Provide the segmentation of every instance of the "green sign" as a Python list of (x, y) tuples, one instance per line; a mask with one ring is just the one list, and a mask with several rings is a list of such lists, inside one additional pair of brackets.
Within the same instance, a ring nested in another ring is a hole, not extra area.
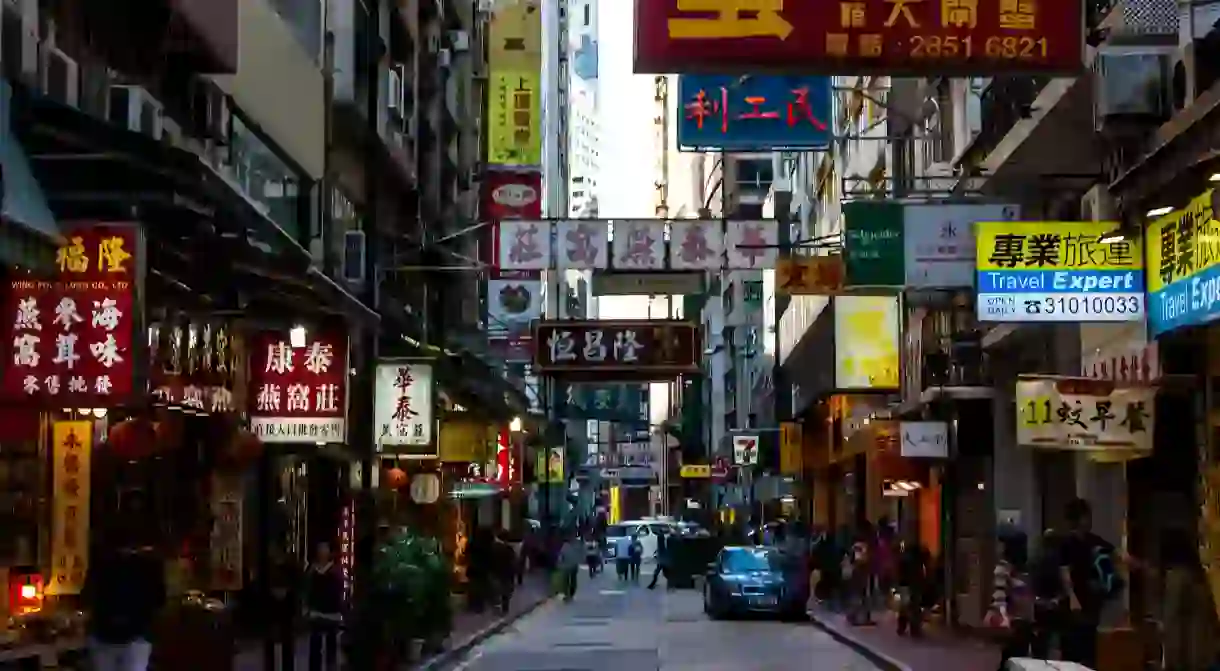
[(843, 204), (845, 231), (844, 251), (846, 275), (845, 286), (892, 286), (901, 287), (905, 285), (904, 244), (903, 234), (905, 205), (892, 201), (854, 201)]

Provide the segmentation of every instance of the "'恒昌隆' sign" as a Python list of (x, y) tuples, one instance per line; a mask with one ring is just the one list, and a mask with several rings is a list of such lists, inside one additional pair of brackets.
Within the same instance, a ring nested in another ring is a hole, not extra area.
[(1084, 51), (1084, 11), (1081, 2), (1067, 0), (705, 0), (636, 0), (635, 69), (636, 73), (709, 72), (720, 74), (753, 74), (763, 70), (831, 74), (877, 73), (922, 76), (953, 74), (994, 75), (1004, 73), (1072, 74), (1082, 70)]
[(620, 381), (666, 379), (698, 371), (700, 338), (697, 325), (689, 322), (658, 320), (610, 320), (604, 321), (567, 321), (543, 322), (535, 327), (537, 373), (562, 377), (570, 382), (588, 378), (599, 381)]
[(1151, 452), (1154, 429), (1154, 405), (1155, 389), (1150, 387), (1119, 387), (1109, 381), (1093, 380), (1058, 380), (1040, 379), (1019, 381), (1016, 386), (1017, 422), (1017, 438), (1020, 445), (1058, 449), (1101, 450), (1146, 453)]
[(309, 333), (304, 347), (293, 347), (285, 332), (261, 332), (252, 338), (249, 359), (250, 418), (252, 431), (266, 443), (340, 443), (345, 440), (346, 382), (348, 375), (348, 344), (346, 335), (340, 332)]
[(777, 149), (822, 148), (827, 146), (832, 138), (832, 105), (830, 77), (786, 76), (742, 76), (684, 75), (679, 78), (679, 94), (682, 106), (677, 131), (679, 147), (700, 150), (768, 151)]
[(1138, 239), (1107, 239), (1119, 226), (1111, 222), (978, 222), (976, 226), (977, 243), (976, 280), (978, 318), (982, 321), (1003, 322), (1121, 322), (1142, 320), (1144, 313), (1144, 282), (1143, 259)]

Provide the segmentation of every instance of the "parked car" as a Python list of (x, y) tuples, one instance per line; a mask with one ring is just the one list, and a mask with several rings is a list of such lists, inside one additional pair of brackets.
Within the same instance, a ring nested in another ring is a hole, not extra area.
[(797, 620), (807, 617), (807, 604), (809, 597), (807, 582), (795, 579), (794, 567), (782, 553), (772, 547), (730, 546), (722, 549), (715, 560), (709, 564), (703, 593), (704, 611), (714, 619), (753, 613), (773, 614), (784, 619)]

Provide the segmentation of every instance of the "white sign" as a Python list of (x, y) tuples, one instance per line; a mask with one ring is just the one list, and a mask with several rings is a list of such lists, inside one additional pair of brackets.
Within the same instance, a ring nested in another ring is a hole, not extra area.
[(900, 454), (904, 457), (931, 458), (948, 458), (949, 454), (948, 437), (948, 427), (946, 422), (928, 421), (902, 421), (900, 425), (901, 439)]
[(1161, 377), (1158, 346), (1155, 341), (1149, 341), (1145, 324), (1141, 322), (1119, 325), (1094, 325), (1084, 324), (1080, 325), (1081, 349), (1081, 375), (1089, 378), (1109, 380), (1122, 383), (1140, 383), (1151, 384)]
[(614, 237), (612, 242), (613, 258), (612, 266), (617, 270), (665, 270), (665, 239), (664, 222), (657, 220), (615, 220), (613, 224), (614, 228)]
[(974, 221), (1014, 221), (1018, 219), (1020, 210), (1016, 205), (988, 204), (907, 204), (904, 208), (904, 246), (906, 286), (917, 289), (970, 287), (974, 285), (977, 247), (974, 231)]
[(721, 269), (724, 265), (723, 255), (725, 240), (719, 220), (683, 220), (670, 222), (669, 258), (671, 270), (712, 270)]
[(774, 269), (778, 256), (778, 222), (771, 220), (758, 221), (727, 221), (724, 235), (727, 269)]
[(759, 440), (757, 435), (735, 435), (733, 438), (733, 444), (734, 464), (741, 466), (752, 466), (758, 464), (758, 456)]
[(345, 422), (343, 417), (270, 417), (252, 416), (250, 420), (252, 432), (264, 443), (339, 443), (345, 439)]
[(551, 222), (530, 220), (503, 220), (498, 223), (498, 258), (499, 268), (505, 270), (546, 270), (553, 267), (551, 243)]
[(376, 440), (379, 450), (385, 446), (430, 446), (433, 442), (434, 425), (433, 406), (433, 370), (431, 364), (408, 362), (390, 362), (379, 362), (376, 369), (374, 421), (376, 432)]
[(590, 270), (607, 268), (609, 259), (609, 228), (606, 221), (576, 219), (559, 221), (557, 225), (556, 250), (558, 269)]
[(1017, 435), (1020, 445), (1058, 449), (1089, 450), (1110, 450), (1150, 452), (1153, 446), (1155, 388), (1117, 387), (1104, 381), (1078, 380), (1021, 380), (1016, 385)]
[(497, 338), (522, 335), (529, 333), (533, 321), (541, 318), (543, 304), (542, 293), (542, 284), (540, 280), (492, 279), (487, 281), (487, 332), (490, 337)]

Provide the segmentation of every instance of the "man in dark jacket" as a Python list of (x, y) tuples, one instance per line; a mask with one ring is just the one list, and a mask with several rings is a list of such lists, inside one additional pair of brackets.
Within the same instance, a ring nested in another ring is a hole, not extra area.
[(338, 665), (337, 639), (342, 620), (343, 602), (343, 582), (339, 567), (334, 564), (329, 543), (323, 542), (317, 544), (315, 559), (307, 569), (304, 581), (306, 605), (310, 628), (309, 647), (309, 671), (322, 671), (323, 647), (325, 643), (325, 659), (327, 671), (337, 671)]
[[(265, 655), (269, 662), (268, 669), (279, 669), (283, 671), (293, 671), (295, 663), (296, 637), (296, 627), (301, 605), (301, 585), (302, 577), (299, 563), (294, 561), (282, 550), (275, 550), (271, 559), (268, 584), (269, 594), (269, 615), (270, 620), (267, 624), (272, 633), (268, 641), (271, 650)], [(280, 662), (278, 666), (274, 664), (275, 650), (278, 646)]]
[(89, 651), (94, 671), (146, 671), (152, 648), (149, 638), (158, 613), (165, 604), (166, 588), (163, 566), (147, 548), (116, 535), (116, 540), (105, 545), (87, 572), (83, 593), (84, 601), (91, 615), (89, 623)]

